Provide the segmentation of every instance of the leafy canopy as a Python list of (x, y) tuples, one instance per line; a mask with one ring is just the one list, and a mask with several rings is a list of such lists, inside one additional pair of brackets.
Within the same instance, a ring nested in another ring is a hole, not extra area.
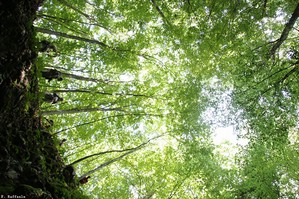
[[(81, 158), (91, 156), (75, 163), (77, 174), (83, 176), (90, 171), (99, 168), (92, 176), (90, 183), (82, 187), (91, 197), (112, 198), (263, 198), (294, 197), (298, 188), (298, 180), (296, 171), (298, 163), (298, 118), (298, 31), (298, 4), (295, 0), (285, 1), (280, 0), (262, 1), (249, 0), (235, 1), (157, 1), (153, 0), (127, 1), (116, 1), (78, 0), (70, 2), (63, 0), (50, 0), (45, 2), (38, 12), (35, 24), (38, 38), (49, 40), (57, 46), (57, 56), (42, 53), (39, 59), (39, 69), (55, 68), (61, 72), (64, 81), (47, 81), (40, 77), (40, 92), (54, 92), (65, 98), (63, 102), (52, 105), (42, 103), (42, 113), (55, 121), (52, 131), (61, 139), (66, 138), (67, 142), (62, 146), (66, 162), (71, 163)], [(228, 153), (232, 153), (234, 147), (238, 152), (228, 157), (213, 142), (213, 128), (225, 125), (234, 125), (239, 136), (248, 141), (247, 145), (228, 147)], [(125, 156), (128, 151), (133, 152)]]

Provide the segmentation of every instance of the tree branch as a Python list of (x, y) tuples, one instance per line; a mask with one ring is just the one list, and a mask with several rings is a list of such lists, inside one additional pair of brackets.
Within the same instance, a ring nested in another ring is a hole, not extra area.
[(154, 7), (158, 12), (162, 18), (165, 23), (169, 25), (170, 25), (170, 24), (162, 11), (157, 4), (155, 0), (150, 0), (152, 3)]
[(282, 83), (287, 79), (294, 73), (297, 71), (298, 71), (298, 66), (299, 62), (294, 63), (292, 66), (294, 66), (293, 68), (280, 79), (276, 81), (273, 85), (274, 86), (271, 86), (267, 89), (263, 91), (260, 95), (262, 96), (263, 95), (269, 91), (273, 88), (277, 86)]
[(153, 140), (158, 138), (164, 135), (162, 134), (163, 135), (159, 135), (150, 139), (146, 142), (145, 142), (134, 148), (132, 148), (127, 152), (117, 157), (106, 162), (105, 162), (94, 169), (89, 171), (81, 176), (80, 175), (79, 180), (82, 179), (87, 176), (90, 175), (106, 166), (107, 166), (119, 160), (120, 160), (126, 156), (136, 151), (141, 149), (146, 145)]
[(93, 20), (91, 16), (83, 12), (72, 5), (66, 1), (64, 0), (58, 0), (58, 1), (71, 9), (78, 13), (82, 15), (89, 20)]
[(107, 95), (114, 96), (112, 95), (119, 96), (125, 96), (140, 97), (153, 98), (153, 96), (150, 96), (142, 94), (125, 93), (112, 93), (104, 92), (94, 91), (79, 89), (63, 89), (59, 90), (54, 90), (51, 92), (60, 93), (64, 93), (62, 92), (69, 93), (85, 93), (96, 94)]
[(61, 20), (64, 25), (65, 22), (69, 22), (81, 24), (89, 26), (97, 26), (104, 29), (111, 34), (112, 34), (111, 30), (108, 30), (110, 29), (106, 27), (101, 24), (100, 24), (96, 22), (91, 23), (85, 22), (78, 20), (64, 18), (53, 16), (47, 15), (42, 13), (40, 14), (35, 15), (39, 18), (43, 18), (48, 20), (52, 19)]
[(287, 24), (286, 24), (284, 29), (280, 37), (275, 43), (271, 49), (270, 52), (270, 56), (273, 56), (278, 48), (282, 45), (282, 44), (287, 38), (290, 32), (299, 16), (299, 3), (298, 3), (296, 8), (293, 13), (290, 19)]
[(116, 50), (116, 49), (111, 47), (104, 43), (99, 41), (86, 38), (77, 36), (71, 35), (64, 33), (50, 30), (38, 27), (34, 27), (35, 31), (38, 32), (47, 34), (51, 35), (55, 35), (59, 37), (64, 37), (69, 39), (73, 39), (79, 41), (81, 41), (93, 44), (97, 44), (105, 48), (110, 48), (108, 49)]
[(55, 110), (43, 111), (42, 110), (41, 115), (58, 115), (69, 114), (73, 114), (87, 112), (93, 112), (100, 111), (104, 112), (113, 111), (117, 111), (124, 112), (124, 110), (120, 109), (123, 107), (112, 108), (108, 108), (88, 107), (84, 107), (82, 108), (77, 108), (62, 110)]
[(135, 148), (131, 148), (119, 150), (112, 150), (100, 152), (94, 154), (88, 155), (79, 159), (78, 159), (68, 165), (73, 165), (78, 163), (86, 159), (96, 156), (98, 156), (110, 153), (121, 153), (123, 152), (135, 150), (136, 146)]
[(134, 116), (144, 116), (159, 117), (163, 117), (163, 115), (155, 114), (146, 114), (138, 113), (135, 113), (131, 114), (121, 114), (110, 116), (105, 117), (95, 120), (88, 122), (80, 123), (76, 125), (66, 128), (65, 128), (54, 133), (51, 135), (55, 135), (68, 130), (82, 126), (87, 125), (98, 122), (104, 120), (111, 118), (117, 117)]

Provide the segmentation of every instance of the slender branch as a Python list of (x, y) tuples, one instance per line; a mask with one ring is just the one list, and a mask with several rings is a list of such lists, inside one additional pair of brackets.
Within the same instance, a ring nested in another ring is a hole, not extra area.
[(64, 22), (72, 22), (81, 24), (89, 26), (97, 26), (104, 29), (111, 34), (112, 34), (111, 30), (108, 29), (110, 28), (105, 27), (101, 24), (95, 22), (93, 23), (84, 22), (77, 20), (69, 19), (58, 17), (56, 17), (44, 14), (37, 14), (37, 17), (42, 18), (44, 18), (48, 20), (50, 19), (48, 18), (53, 19), (62, 20)]
[(97, 44), (105, 48), (110, 48), (108, 49), (116, 50), (116, 49), (104, 43), (99, 41), (86, 38), (77, 36), (71, 35), (64, 33), (50, 30), (38, 27), (35, 27), (36, 32), (44, 33), (47, 34), (51, 35), (55, 35), (59, 37), (64, 37), (69, 39), (73, 39), (79, 41), (81, 41), (93, 44)]
[(118, 117), (127, 116), (124, 114), (118, 114), (120, 115), (109, 116), (101, 118), (97, 120), (93, 120), (93, 121), (81, 123), (67, 128), (65, 128), (54, 133), (53, 135), (56, 135), (64, 131), (65, 131), (75, 128), (82, 126), (88, 125), (94, 123), (104, 120), (111, 118)]
[(83, 12), (67, 2), (68, 1), (62, 0), (58, 0), (59, 2), (70, 8), (76, 12), (82, 15), (89, 20), (93, 20), (91, 16)]
[(76, 160), (68, 165), (73, 165), (78, 163), (82, 161), (90, 158), (96, 156), (98, 156), (110, 153), (120, 153), (128, 151), (131, 151), (135, 149), (136, 147), (135, 148), (131, 148), (119, 150), (112, 150), (100, 152), (89, 155), (86, 156)]
[(294, 65), (291, 65), (295, 67), (293, 68), (280, 79), (276, 81), (273, 85), (273, 86), (270, 87), (262, 92), (261, 95), (263, 95), (272, 89), (272, 88), (277, 86), (282, 83), (289, 77), (294, 73), (297, 71), (298, 71), (298, 66), (295, 65), (299, 64), (299, 62), (297, 62), (293, 64)]
[(100, 165), (94, 169), (87, 172), (81, 176), (80, 175), (79, 180), (84, 178), (85, 177), (90, 175), (106, 166), (107, 166), (119, 160), (120, 160), (126, 156), (136, 151), (141, 149), (146, 145), (153, 140), (158, 138), (164, 135), (162, 134), (163, 135), (159, 135), (150, 139), (146, 142), (145, 142), (134, 148), (130, 149), (131, 150), (121, 155), (116, 158), (110, 160)]
[(290, 69), (288, 68), (292, 67), (292, 64), (291, 66), (284, 68), (281, 69), (271, 74), (263, 79), (252, 86), (243, 91), (241, 91), (241, 93), (245, 93), (251, 89), (254, 88), (260, 84), (273, 77), (279, 73), (280, 73), (285, 70)]
[(154, 7), (158, 12), (162, 18), (165, 23), (169, 25), (171, 24), (169, 22), (162, 11), (157, 4), (155, 0), (150, 0), (152, 3)]
[(60, 37), (62, 37), (79, 41), (87, 42), (88, 43), (100, 45), (102, 47), (110, 49), (114, 51), (125, 52), (126, 52), (140, 56), (145, 58), (146, 59), (147, 59), (152, 56), (144, 54), (140, 54), (139, 52), (132, 50), (122, 49), (114, 47), (112, 47), (102, 42), (95, 40), (86, 38), (73, 35), (71, 35), (64, 33), (47, 29), (38, 27), (34, 27), (35, 31), (38, 32), (46, 34), (53, 35)]
[(61, 90), (54, 90), (51, 92), (60, 93), (64, 92), (73, 93), (85, 93), (96, 94), (107, 95), (114, 96), (112, 95), (119, 96), (126, 96), (141, 97), (145, 97), (149, 98), (153, 96), (150, 96), (142, 94), (123, 93), (113, 93), (103, 92), (93, 91), (78, 89), (67, 89), (63, 90), (63, 89)]
[(298, 66), (299, 62), (297, 62), (294, 64), (294, 68), (288, 72), (288, 73), (284, 75), (284, 77), (279, 80), (274, 84), (277, 85), (281, 83), (282, 83), (287, 79), (294, 73), (297, 71), (298, 71)]
[(44, 111), (40, 113), (43, 115), (55, 115), (72, 114), (86, 112), (90, 112), (101, 111), (105, 112), (110, 111), (123, 111), (120, 107), (114, 108), (99, 108), (86, 107), (82, 108), (76, 108), (64, 110), (54, 110)]
[(164, 20), (166, 18), (162, 11), (161, 10), (158, 5), (157, 5), (155, 0), (151, 0), (152, 3), (155, 8)]
[(94, 123), (104, 120), (111, 118), (117, 117), (134, 116), (144, 116), (159, 117), (163, 117), (163, 115), (155, 114), (148, 114), (134, 113), (132, 114), (122, 114), (110, 116), (104, 117), (97, 120), (95, 120), (88, 122), (81, 123), (67, 128), (61, 130), (54, 133), (53, 135), (55, 135), (68, 130), (82, 126), (88, 125)]
[(168, 197), (167, 199), (172, 199), (175, 194), (180, 188), (183, 184), (190, 176), (186, 175), (181, 181), (177, 181), (177, 182), (171, 191), (171, 192)]
[(267, 7), (268, 0), (264, 0), (263, 6), (262, 11), (263, 9), (262, 13), (262, 16), (265, 16)]
[(294, 11), (292, 15), (287, 24), (286, 24), (284, 29), (280, 37), (275, 43), (271, 49), (270, 52), (270, 56), (272, 56), (274, 55), (276, 51), (288, 37), (288, 36), (294, 25), (299, 16), (299, 3), (298, 3), (295, 10)]
[[(111, 33), (108, 28), (103, 27), (102, 25), (98, 24), (96, 19), (94, 17), (83, 12), (79, 9), (75, 7), (66, 1), (64, 0), (58, 0), (59, 2), (72, 9), (76, 12), (82, 15), (87, 19), (90, 21), (92, 21), (96, 23), (91, 25), (96, 25), (100, 27), (105, 29), (106, 30), (110, 33)], [(86, 2), (87, 3), (90, 5), (91, 5), (90, 3)]]
[[(59, 71), (57, 70), (58, 73), (61, 74), (62, 77), (66, 77), (79, 80), (89, 81), (97, 83), (125, 83), (134, 82), (132, 81), (119, 81), (107, 79), (100, 79), (88, 77), (73, 74)], [(50, 65), (48, 65), (44, 68), (49, 70), (54, 68), (57, 69), (64, 70), (68, 70), (62, 67)], [(82, 70), (76, 70), (72, 69), (72, 71), (78, 71), (84, 73), (84, 71)]]
[(41, 17), (41, 16), (46, 20), (50, 22), (55, 23), (61, 26), (62, 27), (64, 27), (69, 30), (73, 32), (78, 34), (85, 35), (88, 33), (81, 30), (76, 30), (71, 27), (68, 25), (66, 24), (68, 23), (64, 23), (64, 20), (59, 19), (55, 17), (43, 17), (44, 16), (46, 15), (36, 15), (40, 17)]

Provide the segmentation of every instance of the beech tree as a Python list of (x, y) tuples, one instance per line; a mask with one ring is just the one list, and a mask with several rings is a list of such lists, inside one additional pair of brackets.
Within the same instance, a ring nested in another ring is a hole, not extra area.
[[(72, 2), (47, 0), (39, 10), (35, 24), (36, 36), (41, 40), (48, 40), (57, 47), (56, 56), (46, 53), (41, 53), (38, 59), (39, 69), (54, 68), (60, 71), (63, 80), (48, 82), (40, 76), (39, 83), (42, 92), (56, 92), (64, 98), (63, 102), (52, 105), (42, 103), (42, 114), (54, 120), (53, 135), (61, 139), (66, 138), (67, 142), (61, 147), (68, 164), (75, 164), (79, 176), (93, 175), (89, 183), (81, 188), (92, 197), (105, 198), (264, 198), (297, 197), (298, 183), (296, 172), (298, 161), (298, 74), (298, 15), (299, 5), (297, 1), (282, 1), (278, 0), (264, 1), (247, 0), (241, 1), (167, 1), (143, 0), (134, 2), (124, 1), (109, 1), (79, 0)], [(213, 141), (213, 131), (220, 126), (234, 126), (238, 137), (247, 140), (247, 145), (232, 146), (227, 149), (230, 156), (224, 154)], [(112, 151), (116, 149), (125, 153), (119, 156), (109, 153), (102, 156), (103, 151)], [(142, 147), (135, 147), (161, 134), (166, 135), (154, 140)]]

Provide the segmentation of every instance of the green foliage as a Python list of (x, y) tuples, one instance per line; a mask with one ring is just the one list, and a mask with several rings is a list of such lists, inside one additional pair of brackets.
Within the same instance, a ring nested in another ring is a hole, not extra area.
[[(286, 183), (288, 179), (298, 182), (295, 171), (297, 159), (291, 161), (287, 159), (296, 153), (290, 131), (297, 136), (298, 110), (298, 70), (297, 43), (298, 33), (295, 26), (277, 51), (271, 54), (271, 49), (280, 37), (297, 4), (295, 1), (188, 1), (177, 2), (169, 1), (74, 1), (71, 5), (62, 0), (46, 1), (37, 14), (36, 26), (50, 30), (38, 33), (38, 38), (51, 40), (57, 47), (59, 56), (53, 57), (43, 53), (39, 55), (40, 71), (44, 68), (54, 68), (60, 71), (64, 80), (59, 82), (55, 80), (48, 82), (41, 77), (39, 81), (41, 92), (55, 92), (64, 98), (63, 102), (55, 104), (42, 103), (42, 114), (54, 120), (53, 133), (60, 139), (66, 138), (67, 142), (62, 146), (66, 160), (70, 163), (83, 157), (104, 151), (134, 148), (145, 141), (158, 135), (163, 135), (159, 141), (152, 141), (145, 147), (108, 166), (102, 168), (93, 174), (89, 184), (81, 188), (92, 197), (111, 198), (273, 198), (294, 196), (296, 187)], [(236, 148), (240, 151), (234, 156), (237, 162), (224, 157), (213, 144), (212, 135), (213, 125), (234, 125), (238, 130), (238, 136), (248, 139), (248, 145)], [(113, 160), (123, 153), (119, 152), (100, 155), (85, 159), (75, 165), (78, 174), (83, 175), (109, 160)], [(291, 165), (289, 170), (286, 161)]]

